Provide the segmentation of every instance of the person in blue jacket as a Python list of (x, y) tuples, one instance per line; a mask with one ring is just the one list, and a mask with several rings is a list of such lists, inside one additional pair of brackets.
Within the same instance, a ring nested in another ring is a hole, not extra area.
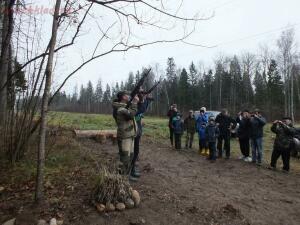
[(200, 114), (197, 118), (196, 123), (196, 127), (199, 137), (199, 154), (205, 155), (209, 155), (209, 150), (208, 148), (206, 139), (205, 134), (205, 129), (208, 123), (208, 116), (206, 112), (206, 108), (204, 107), (203, 106), (200, 110)]
[(176, 116), (173, 118), (172, 123), (172, 127), (174, 131), (175, 141), (175, 149), (181, 149), (181, 137), (184, 132), (184, 122), (181, 114), (177, 112)]
[(131, 176), (132, 180), (136, 178), (139, 178), (141, 174), (140, 173), (137, 167), (136, 162), (138, 158), (140, 149), (139, 147), (141, 138), (143, 133), (143, 129), (142, 118), (144, 117), (144, 113), (146, 112), (149, 106), (151, 101), (154, 100), (149, 96), (151, 95), (145, 95), (139, 94), (139, 101), (137, 105), (137, 112), (135, 116), (135, 120), (137, 125), (137, 133), (134, 142), (134, 150), (132, 162), (131, 167)]

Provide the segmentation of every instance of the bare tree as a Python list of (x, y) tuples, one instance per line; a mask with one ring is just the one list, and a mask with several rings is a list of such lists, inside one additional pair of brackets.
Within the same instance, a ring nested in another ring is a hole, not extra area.
[(279, 49), (279, 58), (281, 69), (282, 76), (284, 81), (285, 91), (285, 115), (291, 116), (294, 121), (294, 77), (292, 77), (292, 73), (291, 72), (293, 64), (295, 57), (295, 33), (293, 27), (282, 32), (281, 36), (277, 42), (277, 45)]
[[(4, 12), (2, 20), (2, 35), (1, 39), (2, 41), (1, 45), (0, 66), (0, 87), (4, 86), (5, 83), (7, 83), (7, 79), (9, 67), (10, 62), (11, 64), (11, 59), (9, 58), (10, 54), (9, 53), (11, 46), (11, 41), (13, 30), (14, 25), (13, 8), (16, 1), (17, 0), (4, 0), (6, 1), (1, 1), (1, 6), (4, 7)], [(5, 122), (5, 118), (7, 107), (7, 86), (6, 88), (0, 89), (0, 106), (1, 104), (0, 113), (0, 127), (3, 126), (4, 120)]]
[(49, 44), (49, 54), (45, 72), (45, 86), (42, 100), (41, 111), (41, 119), (39, 135), (38, 161), (37, 166), (36, 189), (35, 201), (40, 202), (44, 199), (43, 192), (44, 171), (45, 157), (45, 152), (46, 130), (47, 120), (48, 102), (50, 94), (51, 85), (52, 79), (53, 67), (54, 53), (56, 44), (58, 29), (59, 17), (59, 13), (61, 4), (61, 0), (56, 0), (55, 6), (55, 10), (53, 18), (52, 33), (51, 38)]

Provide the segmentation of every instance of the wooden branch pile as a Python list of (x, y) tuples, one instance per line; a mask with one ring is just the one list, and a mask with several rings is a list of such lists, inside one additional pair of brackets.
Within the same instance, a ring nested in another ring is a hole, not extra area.
[(95, 187), (92, 194), (92, 200), (98, 212), (102, 213), (103, 212), (109, 212), (117, 210), (118, 211), (122, 211), (126, 209), (131, 209), (138, 206), (140, 203), (140, 196), (137, 191), (132, 189), (128, 181), (128, 178), (117, 173), (112, 173), (105, 169), (98, 174), (96, 182)]
[(93, 139), (102, 144), (106, 143), (107, 139), (111, 140), (113, 144), (116, 144), (117, 142), (117, 131), (115, 130), (74, 130), (75, 136), (78, 138), (88, 138)]

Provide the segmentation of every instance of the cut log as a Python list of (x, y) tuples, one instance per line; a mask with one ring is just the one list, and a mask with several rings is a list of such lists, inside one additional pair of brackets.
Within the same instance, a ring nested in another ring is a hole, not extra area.
[(117, 142), (117, 131), (115, 130), (74, 130), (75, 136), (78, 138), (89, 138), (93, 139), (102, 144), (105, 143), (107, 139), (110, 139), (115, 145)]

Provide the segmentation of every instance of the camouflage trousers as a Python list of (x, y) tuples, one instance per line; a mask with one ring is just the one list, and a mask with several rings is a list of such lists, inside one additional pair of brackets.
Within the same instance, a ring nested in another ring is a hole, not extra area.
[(131, 163), (133, 158), (134, 146), (134, 139), (133, 137), (131, 138), (122, 139), (118, 140), (119, 154), (120, 158), (120, 162), (119, 169), (120, 173), (126, 175), (130, 173), (131, 167)]
[(187, 148), (189, 148), (187, 147), (192, 148), (193, 145), (194, 135), (196, 133), (192, 132), (186, 132), (186, 141), (185, 145), (186, 143), (185, 147)]

